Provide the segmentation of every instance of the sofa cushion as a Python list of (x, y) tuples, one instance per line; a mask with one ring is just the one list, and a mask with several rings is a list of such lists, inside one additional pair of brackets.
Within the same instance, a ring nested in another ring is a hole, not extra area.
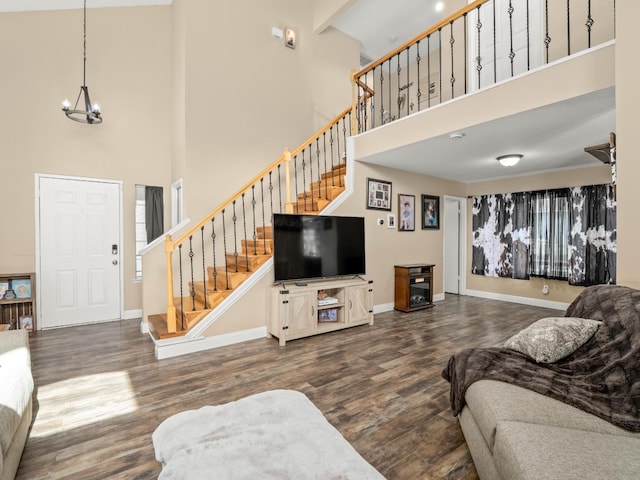
[(504, 347), (525, 354), (539, 363), (553, 363), (571, 354), (592, 337), (602, 322), (583, 318), (561, 317), (551, 317), (538, 320), (510, 338), (505, 342)]
[(465, 396), (466, 402), (490, 450), (493, 450), (497, 424), (506, 421), (517, 421), (538, 424), (545, 424), (585, 431), (640, 438), (640, 435), (620, 428), (600, 418), (559, 401), (521, 387), (493, 380), (480, 380), (470, 385)]
[(5, 364), (0, 367), (0, 449), (3, 454), (6, 452), (20, 423), (21, 419), (30, 403), (34, 385), (30, 369), (20, 365), (11, 366)]
[(26, 330), (8, 330), (0, 333), (0, 367), (12, 365), (21, 365), (31, 369), (31, 362), (28, 333)]
[(512, 422), (502, 422), (498, 425), (493, 454), (496, 466), (501, 477), (510, 480), (566, 480), (603, 479), (629, 480), (637, 479), (640, 471), (640, 438), (635, 438), (569, 429), (555, 426)]

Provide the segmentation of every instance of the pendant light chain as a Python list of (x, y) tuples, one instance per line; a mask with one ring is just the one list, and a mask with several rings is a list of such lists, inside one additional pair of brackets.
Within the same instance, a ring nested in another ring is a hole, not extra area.
[(86, 0), (84, 0), (84, 4), (83, 27), (83, 86), (86, 86), (86, 24), (87, 26), (86, 17)]

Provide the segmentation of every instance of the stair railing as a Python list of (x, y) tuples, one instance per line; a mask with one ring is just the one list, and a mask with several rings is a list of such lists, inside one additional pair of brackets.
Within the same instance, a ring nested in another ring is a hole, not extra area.
[(293, 151), (285, 149), (282, 155), (176, 240), (169, 235), (165, 236), (165, 250), (167, 269), (167, 332), (172, 333), (189, 329), (189, 312), (198, 312), (213, 309), (213, 297), (223, 299), (233, 287), (233, 273), (251, 273), (271, 255), (267, 232), (273, 213), (315, 213), (323, 208), (332, 198), (333, 186), (344, 187), (344, 169), (336, 170), (346, 159), (346, 138), (351, 135), (352, 108), (350, 106)]
[(356, 92), (353, 99), (354, 117), (354, 133), (364, 132), (520, 74), (542, 65), (615, 38), (615, 0), (584, 1), (580, 2), (539, 0), (476, 0), (398, 47), (353, 75), (353, 82)]

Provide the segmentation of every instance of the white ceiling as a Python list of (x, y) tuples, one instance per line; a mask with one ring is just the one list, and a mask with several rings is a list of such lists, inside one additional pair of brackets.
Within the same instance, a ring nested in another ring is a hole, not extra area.
[[(584, 147), (608, 142), (609, 132), (615, 131), (615, 101), (613, 88), (564, 102), (468, 128), (461, 140), (453, 141), (448, 134), (374, 155), (366, 159), (367, 162), (458, 181), (469, 182), (600, 164), (597, 159), (584, 152)], [(436, 11), (437, 0), (356, 0), (351, 7), (331, 23), (334, 27), (360, 40), (361, 52), (370, 58), (376, 60), (465, 5), (467, 0), (443, 0), (443, 10)], [(83, 8), (83, 0), (0, 0), (0, 12)], [(169, 5), (173, 0), (87, 0), (87, 8), (156, 5)], [(525, 156), (517, 166), (508, 168), (500, 166), (494, 158), (507, 153), (520, 153)]]

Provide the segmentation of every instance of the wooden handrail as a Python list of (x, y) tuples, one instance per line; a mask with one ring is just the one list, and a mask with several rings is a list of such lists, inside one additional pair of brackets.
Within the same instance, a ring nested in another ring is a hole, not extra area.
[(385, 62), (407, 49), (419, 41), (434, 33), (448, 24), (458, 19), (483, 4), (488, 2), (490, 0), (477, 0), (472, 3), (452, 14), (433, 26), (404, 43), (391, 52), (377, 60), (358, 72), (355, 76), (357, 79), (368, 72), (381, 65)]
[(307, 141), (303, 143), (297, 148), (291, 152), (291, 156), (293, 157), (299, 154), (310, 144), (329, 130), (335, 125), (351, 111), (351, 107), (348, 107), (324, 127), (312, 135)]

